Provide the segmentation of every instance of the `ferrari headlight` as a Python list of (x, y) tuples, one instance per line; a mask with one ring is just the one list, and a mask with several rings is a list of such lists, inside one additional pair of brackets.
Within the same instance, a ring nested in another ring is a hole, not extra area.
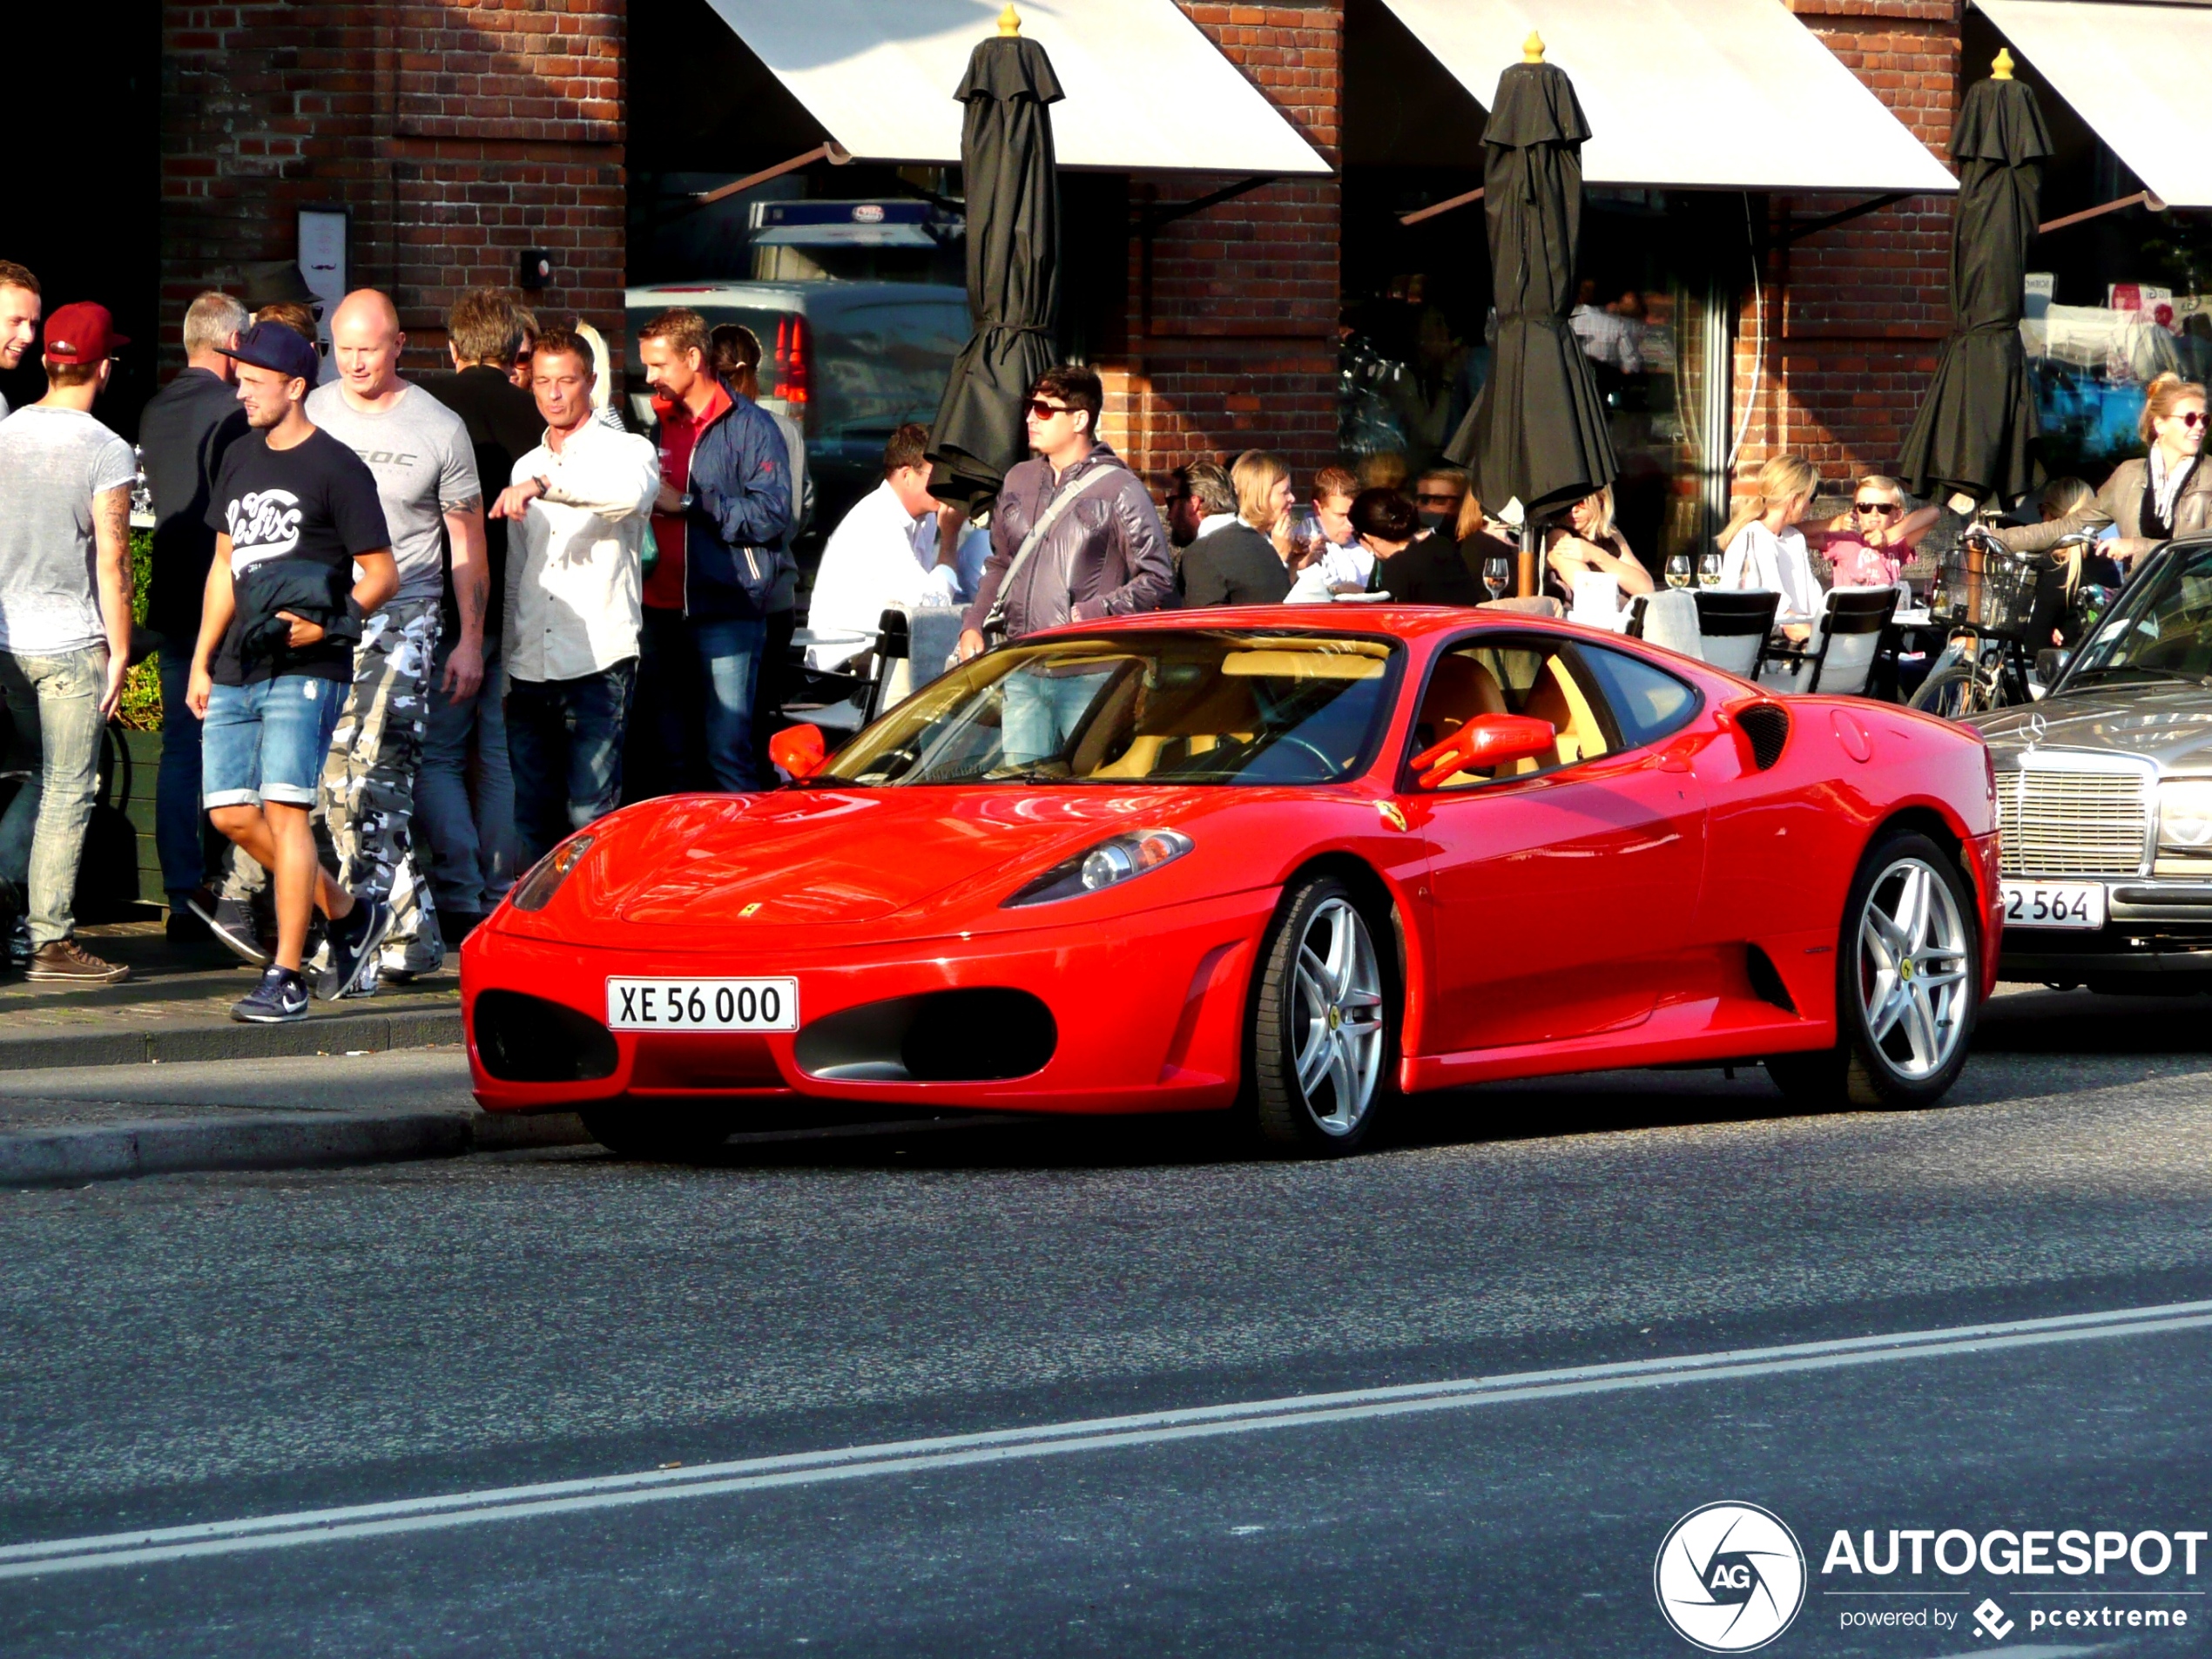
[(1115, 836), (1051, 868), (1007, 899), (1002, 907), (1019, 907), (1064, 900), (1118, 885), (1157, 868), (1191, 851), (1193, 843), (1189, 836), (1173, 829), (1157, 829)]
[(584, 833), (564, 842), (531, 870), (513, 890), (510, 900), (516, 909), (527, 912), (543, 911), (593, 844), (594, 837)]
[(2159, 789), (2159, 846), (2185, 852), (2212, 853), (2212, 779), (2175, 780), (2163, 783)]

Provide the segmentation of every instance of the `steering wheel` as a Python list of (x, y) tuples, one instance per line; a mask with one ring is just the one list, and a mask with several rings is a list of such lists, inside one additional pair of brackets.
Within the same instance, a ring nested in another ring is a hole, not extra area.
[(1320, 765), (1324, 776), (1340, 770), (1340, 764), (1310, 741), (1292, 734), (1284, 734), (1277, 738), (1274, 747), (1288, 745), (1305, 750)]

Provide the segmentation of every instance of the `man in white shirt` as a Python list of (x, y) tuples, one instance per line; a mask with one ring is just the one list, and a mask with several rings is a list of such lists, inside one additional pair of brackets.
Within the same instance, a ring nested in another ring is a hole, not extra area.
[(491, 516), (510, 522), (505, 599), (508, 747), (514, 779), (516, 826), (530, 862), (619, 804), (624, 735), (637, 666), (642, 617), (642, 555), (660, 481), (657, 453), (651, 441), (609, 428), (593, 419), (594, 363), (588, 344), (556, 327), (539, 335), (531, 360), (532, 391), (547, 425), (544, 442), (516, 461), (512, 482), (492, 504)]
[[(928, 491), (927, 429), (908, 422), (897, 428), (885, 448), (884, 482), (852, 509), (827, 541), (817, 575), (809, 609), (808, 629), (815, 634), (846, 632), (873, 634), (883, 610), (894, 606), (952, 605), (957, 597), (959, 548), (939, 549), (932, 535), (927, 560), (921, 550), (923, 526), (932, 526), (939, 504)], [(841, 667), (869, 648), (865, 642), (810, 645), (809, 666), (824, 672)]]
[[(42, 290), (37, 278), (28, 268), (12, 261), (0, 260), (0, 369), (15, 369), (37, 340), (43, 307)], [(7, 415), (10, 408), (4, 395), (0, 395), (0, 419)]]

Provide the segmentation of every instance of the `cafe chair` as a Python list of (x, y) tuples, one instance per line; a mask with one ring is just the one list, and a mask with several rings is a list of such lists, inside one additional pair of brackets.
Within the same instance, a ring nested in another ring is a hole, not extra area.
[(1764, 658), (1780, 602), (1780, 594), (1770, 590), (1729, 590), (1701, 588), (1695, 595), (1700, 655), (1709, 664), (1746, 679), (1755, 678)]
[(1803, 647), (1769, 647), (1768, 666), (1757, 676), (1763, 687), (1788, 694), (1868, 695), (1883, 633), (1891, 623), (1899, 597), (1895, 586), (1830, 590), (1811, 639)]
[(1626, 634), (1696, 659), (1703, 661), (1697, 606), (1693, 594), (1674, 590), (1661, 590), (1649, 594), (1637, 596), (1631, 601)]

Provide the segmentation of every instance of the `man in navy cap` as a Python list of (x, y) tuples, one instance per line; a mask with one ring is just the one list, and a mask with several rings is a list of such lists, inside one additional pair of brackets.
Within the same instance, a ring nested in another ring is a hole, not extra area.
[(390, 907), (374, 897), (357, 900), (321, 866), (311, 820), (333, 736), (351, 685), (361, 623), (396, 592), (399, 578), (374, 474), (352, 449), (315, 427), (304, 408), (320, 362), (312, 344), (282, 323), (255, 323), (229, 347), (251, 430), (228, 446), (210, 497), (207, 520), (216, 536), (186, 699), (203, 723), (203, 794), (212, 824), (272, 875), (278, 922), (277, 948), (256, 990), (233, 1008), (233, 1018), (253, 1023), (304, 1019), (310, 995), (301, 968), (312, 909), (325, 914), (330, 961), (317, 992), (331, 999), (358, 986), (391, 924)]

